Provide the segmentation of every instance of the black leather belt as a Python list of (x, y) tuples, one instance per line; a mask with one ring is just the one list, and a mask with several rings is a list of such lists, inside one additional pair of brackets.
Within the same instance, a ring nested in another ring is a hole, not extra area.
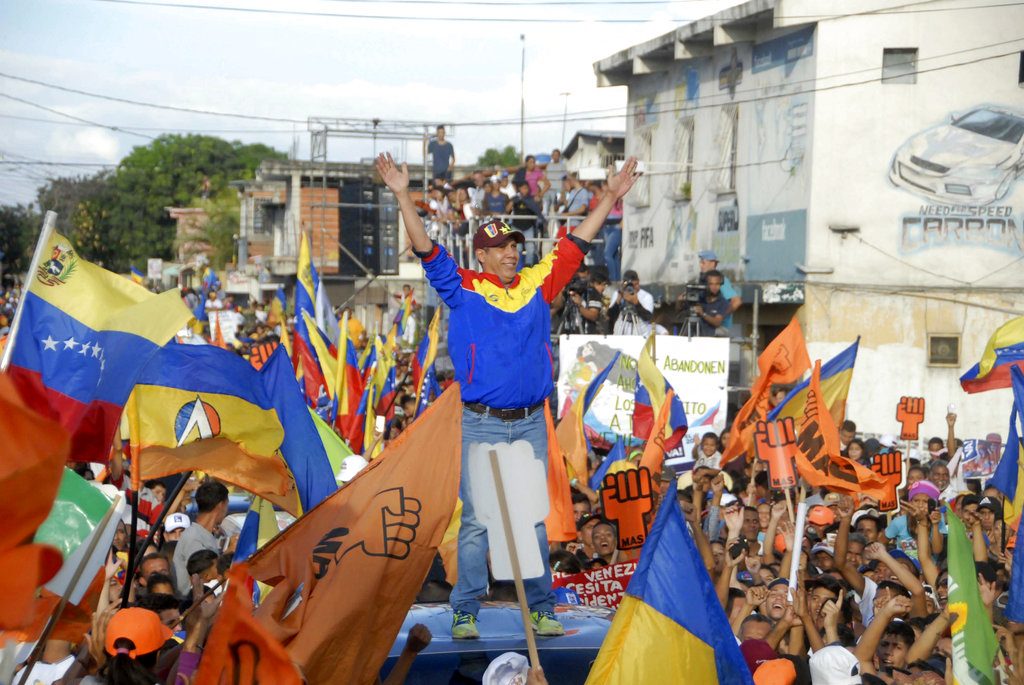
[(498, 409), (490, 407), (481, 403), (464, 403), (464, 407), (472, 412), (498, 418), (504, 421), (510, 421), (521, 420), (543, 409), (544, 403), (543, 401), (535, 405), (527, 408)]

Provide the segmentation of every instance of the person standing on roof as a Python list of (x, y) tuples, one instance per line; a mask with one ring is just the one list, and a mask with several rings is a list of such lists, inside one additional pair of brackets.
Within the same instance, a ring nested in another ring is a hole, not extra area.
[[(487, 532), (473, 512), (468, 462), (471, 444), (477, 443), (510, 443), (524, 439), (532, 445), (535, 456), (547, 464), (547, 434), (543, 406), (553, 390), (553, 361), (550, 344), (550, 303), (571, 280), (616, 201), (627, 193), (639, 176), (636, 160), (630, 157), (618, 174), (610, 175), (605, 198), (570, 235), (564, 236), (538, 264), (517, 272), (524, 235), (498, 219), (480, 226), (473, 237), (473, 250), (482, 270), (461, 269), (447, 251), (428, 237), (408, 190), (410, 174), (405, 163), (399, 168), (389, 154), (380, 155), (375, 165), (382, 179), (397, 199), (413, 250), (421, 260), (430, 283), (451, 310), (447, 343), (464, 404), (462, 423), (462, 479), (459, 487), (463, 506), (458, 542), (458, 579), (450, 597), (454, 611), (452, 635), (456, 639), (478, 638), (476, 619), (487, 584)], [(540, 635), (563, 635), (563, 626), (554, 618), (550, 571), (542, 577), (525, 580), (526, 599), (530, 608), (533, 629)], [(535, 527), (542, 558), (547, 558), (548, 543), (543, 521)]]

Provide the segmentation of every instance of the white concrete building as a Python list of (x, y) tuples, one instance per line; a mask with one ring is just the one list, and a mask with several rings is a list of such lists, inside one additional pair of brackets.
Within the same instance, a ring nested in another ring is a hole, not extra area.
[(896, 403), (901, 395), (925, 396), (929, 402), (921, 437), (945, 434), (944, 416), (949, 402), (959, 406), (958, 437), (980, 438), (993, 431), (1006, 435), (1010, 391), (965, 396), (957, 378), (979, 359), (989, 334), (1010, 318), (1024, 313), (1024, 83), (1024, 6), (942, 0), (908, 5), (897, 0), (752, 0), (596, 62), (599, 85), (628, 87), (626, 151), (646, 162), (647, 173), (628, 201), (624, 221), (623, 268), (636, 268), (644, 282), (676, 284), (696, 278), (698, 250), (715, 249), (726, 274), (744, 286), (746, 305), (737, 316), (738, 334), (750, 335), (755, 292), (759, 292), (761, 345), (796, 311), (802, 322), (812, 356), (827, 359), (862, 335), (847, 415), (867, 432), (894, 432)]

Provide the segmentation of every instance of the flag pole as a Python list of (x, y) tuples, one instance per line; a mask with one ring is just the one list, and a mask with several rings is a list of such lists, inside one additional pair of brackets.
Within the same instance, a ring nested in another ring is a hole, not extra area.
[[(25, 685), (30, 673), (40, 657), (46, 642), (56, 625), (83, 573), (98, 544), (103, 532), (117, 508), (122, 493), (118, 493), (102, 519), (96, 527), (83, 556), (80, 560), (76, 569), (58, 604), (55, 608), (28, 659), (18, 685)], [(106, 586), (102, 591), (107, 591)]]
[(46, 211), (40, 235), (37, 241), (27, 273), (26, 283), (23, 288), (19, 302), (12, 321), (6, 345), (0, 358), (0, 372), (6, 372), (10, 362), (24, 311), (24, 303), (36, 271), (42, 259), (42, 252), (49, 241), (51, 235), (54, 230), (57, 217), (56, 212)]
[(495, 482), (497, 497), (507, 544), (519, 606), (522, 618), (525, 635), (532, 668), (540, 668), (539, 656), (533, 631), (530, 625), (529, 612), (526, 602), (525, 590), (518, 557), (518, 552), (515, 544), (497, 452), (493, 449), (488, 452)]

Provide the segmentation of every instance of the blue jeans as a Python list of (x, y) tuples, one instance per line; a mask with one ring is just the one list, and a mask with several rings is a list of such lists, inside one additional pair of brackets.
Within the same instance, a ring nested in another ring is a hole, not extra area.
[[(472, 502), (468, 462), (471, 443), (496, 443), (526, 440), (532, 445), (536, 456), (547, 466), (547, 434), (544, 413), (539, 411), (521, 420), (507, 422), (497, 418), (476, 413), (464, 408), (462, 422), (462, 476), (460, 486), (460, 495), (463, 505), (458, 542), (458, 578), (450, 597), (450, 602), (454, 610), (466, 612), (476, 616), (480, 608), (480, 598), (487, 591), (488, 571), (487, 555), (488, 543), (486, 527), (476, 519)], [(545, 571), (543, 576), (524, 580), (526, 599), (531, 611), (553, 611), (555, 599), (552, 589), (552, 580), (548, 563), (549, 552), (545, 525), (542, 520), (535, 528)]]
[(622, 230), (621, 223), (606, 223), (603, 228), (604, 238), (604, 260), (609, 272), (609, 279), (611, 283), (617, 283), (621, 280), (620, 250), (622, 238)]

